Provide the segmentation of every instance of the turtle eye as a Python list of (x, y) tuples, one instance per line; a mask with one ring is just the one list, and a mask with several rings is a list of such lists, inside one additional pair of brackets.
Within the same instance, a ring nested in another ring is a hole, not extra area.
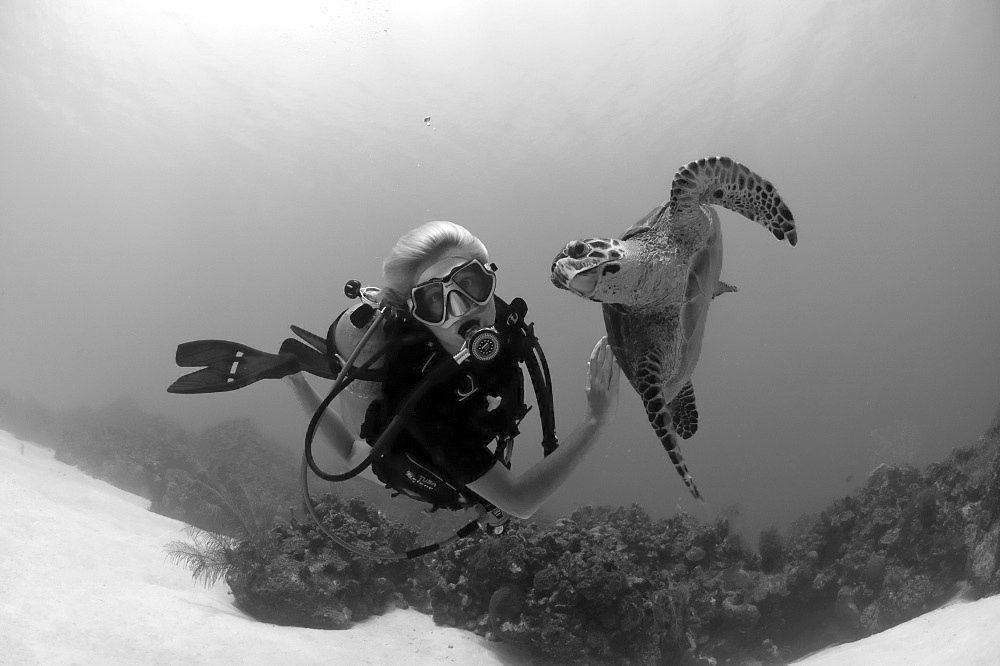
[(589, 248), (588, 244), (582, 241), (574, 241), (567, 245), (565, 252), (571, 258), (578, 259), (584, 257), (588, 252), (590, 248)]
[(602, 268), (602, 275), (611, 275), (616, 273), (620, 271), (620, 265), (616, 263), (609, 263)]

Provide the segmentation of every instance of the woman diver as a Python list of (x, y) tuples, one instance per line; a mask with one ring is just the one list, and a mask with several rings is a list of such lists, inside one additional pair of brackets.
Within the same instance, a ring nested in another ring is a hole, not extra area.
[[(502, 351), (487, 363), (467, 364), (468, 369), (431, 389), (404, 417), (407, 424), (392, 446), (393, 454), (376, 461), (363, 474), (403, 493), (433, 503), (435, 507), (459, 508), (481, 499), (518, 518), (530, 518), (567, 478), (590, 451), (615, 412), (621, 374), (606, 338), (599, 339), (590, 356), (585, 394), (588, 407), (584, 418), (558, 446), (546, 447), (547, 456), (519, 475), (509, 469), (510, 446), (525, 411), (517, 341), (526, 329), (517, 323), (526, 311), (495, 297), (496, 275), (482, 241), (455, 223), (439, 221), (422, 225), (402, 236), (384, 261), (379, 305), (404, 314), (395, 323), (375, 332), (356, 357), (358, 364), (370, 360), (382, 346), (391, 350), (371, 365), (382, 370), (382, 382), (354, 380), (340, 396), (340, 413), (327, 408), (317, 429), (347, 470), (357, 468), (368, 457), (376, 441), (414, 386), (422, 380), (435, 359), (444, 354), (461, 359), (476, 331), (495, 331)], [(334, 323), (336, 348), (343, 357), (352, 353), (361, 341), (370, 321), (353, 315), (366, 305), (355, 305)], [(286, 377), (299, 403), (311, 416), (323, 401), (299, 371)]]

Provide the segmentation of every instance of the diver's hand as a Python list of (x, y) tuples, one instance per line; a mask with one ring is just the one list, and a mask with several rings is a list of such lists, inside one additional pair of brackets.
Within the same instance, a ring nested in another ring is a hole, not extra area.
[(620, 369), (609, 344), (606, 335), (599, 340), (591, 354), (588, 364), (588, 377), (585, 391), (590, 415), (600, 424), (607, 423), (613, 416), (617, 408), (620, 380)]

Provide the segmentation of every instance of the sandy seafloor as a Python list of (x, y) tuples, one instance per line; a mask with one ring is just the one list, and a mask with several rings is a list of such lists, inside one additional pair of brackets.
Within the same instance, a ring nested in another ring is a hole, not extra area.
[[(236, 609), (224, 582), (207, 589), (193, 583), (189, 571), (166, 560), (164, 545), (184, 537), (184, 524), (147, 511), (149, 501), (116, 488), (54, 460), (53, 452), (0, 431), (0, 664), (295, 664), (346, 663), (354, 664), (531, 663), (525, 652), (508, 645), (489, 642), (466, 631), (435, 626), (430, 617), (413, 610), (396, 610), (337, 632), (276, 626), (255, 621)], [(954, 604), (864, 640), (831, 648), (800, 662), (810, 664), (983, 664), (1000, 664), (1000, 596), (974, 602)]]

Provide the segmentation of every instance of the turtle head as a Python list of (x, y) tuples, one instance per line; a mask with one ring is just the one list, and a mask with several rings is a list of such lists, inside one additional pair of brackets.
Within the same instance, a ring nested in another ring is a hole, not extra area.
[(585, 299), (601, 302), (614, 301), (610, 297), (615, 293), (613, 276), (622, 271), (622, 261), (626, 254), (624, 246), (619, 239), (611, 239), (592, 238), (569, 242), (554, 259), (551, 268), (551, 280), (556, 287), (570, 291)]

